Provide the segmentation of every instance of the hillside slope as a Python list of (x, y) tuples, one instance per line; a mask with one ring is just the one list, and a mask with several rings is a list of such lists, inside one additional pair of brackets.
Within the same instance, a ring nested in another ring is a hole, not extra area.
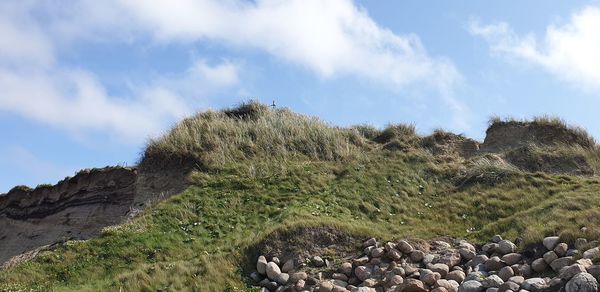
[[(372, 236), (385, 240), (445, 237), (467, 239), (481, 244), (496, 234), (519, 241), (523, 249), (549, 235), (560, 235), (563, 241), (571, 242), (580, 237), (600, 239), (600, 179), (593, 174), (599, 172), (598, 147), (586, 133), (555, 120), (539, 119), (530, 122), (514, 121), (493, 121), (482, 144), (459, 135), (438, 131), (427, 137), (419, 137), (411, 126), (392, 125), (383, 130), (365, 126), (338, 128), (286, 110), (273, 110), (257, 103), (249, 103), (238, 108), (199, 114), (183, 121), (165, 136), (149, 143), (138, 167), (146, 175), (137, 181), (133, 206), (147, 206), (140, 214), (122, 224), (104, 228), (98, 237), (84, 241), (66, 241), (40, 250), (34, 258), (0, 270), (0, 291), (72, 291), (123, 290), (166, 291), (193, 290), (201, 291), (246, 290), (253, 285), (248, 275), (253, 270), (257, 255), (310, 254), (316, 250), (335, 260), (355, 251), (363, 240)], [(164, 186), (185, 191), (159, 202)], [(519, 135), (511, 127), (519, 126)]]

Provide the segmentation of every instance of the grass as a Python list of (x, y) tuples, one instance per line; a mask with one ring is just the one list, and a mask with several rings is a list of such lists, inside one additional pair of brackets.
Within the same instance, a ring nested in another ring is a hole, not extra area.
[(359, 155), (366, 145), (363, 136), (355, 129), (340, 128), (331, 126), (316, 118), (310, 118), (292, 112), (286, 109), (273, 109), (255, 102), (250, 102), (241, 105), (237, 108), (220, 111), (211, 111), (200, 113), (193, 117), (184, 120), (163, 137), (150, 141), (142, 159), (142, 164), (151, 157), (163, 157), (168, 156), (195, 160), (202, 168), (217, 168), (229, 162), (241, 160), (259, 155), (272, 158), (292, 158), (300, 155), (310, 159), (325, 160), (340, 160)]
[[(273, 110), (251, 103), (237, 109), (204, 113), (186, 120), (163, 138), (150, 142), (144, 158), (165, 154), (196, 159), (208, 168), (190, 174), (190, 188), (182, 193), (148, 208), (130, 222), (107, 228), (100, 237), (85, 241), (73, 241), (43, 252), (31, 261), (0, 271), (0, 291), (117, 291), (122, 288), (126, 291), (246, 291), (250, 289), (244, 272), (257, 244), (275, 233), (313, 226), (330, 226), (361, 239), (372, 236), (385, 240), (450, 236), (482, 243), (498, 233), (509, 239), (521, 238), (523, 244), (539, 241), (545, 236), (559, 234), (565, 238), (600, 238), (600, 179), (595, 176), (561, 175), (521, 171), (492, 155), (474, 157), (463, 163), (454, 162), (441, 163), (430, 152), (418, 148), (420, 139), (414, 132), (414, 127), (393, 125), (381, 131), (369, 127), (335, 128), (315, 119), (307, 119), (286, 110)], [(404, 148), (387, 147), (391, 142)], [(584, 235), (580, 227), (588, 227)]]
[(428, 238), (445, 235), (470, 239), (481, 243), (497, 233), (511, 239), (521, 237), (530, 242), (551, 234), (578, 234), (580, 227), (588, 226), (587, 237), (600, 236), (597, 223), (600, 219), (600, 181), (596, 178), (517, 173), (509, 180), (500, 182), (493, 186), (477, 183), (459, 188), (446, 178), (452, 174), (430, 162), (429, 157), (410, 153), (382, 151), (350, 162), (291, 160), (276, 165), (260, 159), (228, 164), (215, 173), (196, 173), (190, 178), (194, 185), (183, 193), (148, 209), (132, 222), (107, 229), (101, 237), (87, 241), (70, 243), (52, 251), (47, 251), (33, 261), (0, 272), (0, 290), (79, 290), (83, 291), (112, 290), (173, 291), (193, 288), (204, 291), (242, 290), (247, 288), (240, 265), (248, 248), (275, 230), (310, 225), (333, 225), (360, 237), (367, 233), (385, 239), (408, 237)]

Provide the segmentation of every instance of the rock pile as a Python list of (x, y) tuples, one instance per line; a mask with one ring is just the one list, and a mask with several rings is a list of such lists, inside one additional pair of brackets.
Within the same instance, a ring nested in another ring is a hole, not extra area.
[(518, 252), (517, 245), (496, 235), (491, 242), (478, 248), (463, 240), (431, 242), (429, 248), (415, 245), (403, 240), (381, 244), (373, 237), (363, 243), (361, 255), (354, 258), (333, 262), (316, 255), (309, 259), (299, 260), (290, 259), (282, 263), (276, 256), (268, 260), (264, 255), (258, 258), (256, 269), (250, 276), (257, 286), (261, 286), (261, 292), (274, 291), (297, 291), (340, 292), (344, 291), (373, 292), (393, 291), (400, 292), (420, 292), (428, 291), (443, 292), (458, 291), (462, 292), (525, 291), (559, 291), (574, 292), (578, 291), (597, 292), (600, 275), (600, 266), (591, 261), (600, 257), (599, 241), (588, 242), (583, 238), (578, 239), (572, 247), (561, 241), (558, 236), (546, 237), (539, 246), (522, 253)]

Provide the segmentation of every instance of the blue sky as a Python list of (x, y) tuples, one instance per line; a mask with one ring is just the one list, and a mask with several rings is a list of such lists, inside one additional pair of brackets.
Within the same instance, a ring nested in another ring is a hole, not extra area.
[(335, 125), (366, 123), (381, 127), (389, 123), (414, 123), (422, 134), (439, 127), (482, 140), (490, 116), (531, 117), (544, 114), (557, 115), (599, 137), (600, 79), (600, 1), (432, 1), (268, 0), (246, 1), (187, 0), (175, 1), (162, 0), (50, 1), (25, 0), (0, 2), (0, 194), (15, 185), (53, 183), (83, 168), (135, 164), (148, 138), (158, 136), (180, 119), (197, 111), (231, 106), (252, 98), (268, 103), (272, 101), (301, 113), (318, 116)]

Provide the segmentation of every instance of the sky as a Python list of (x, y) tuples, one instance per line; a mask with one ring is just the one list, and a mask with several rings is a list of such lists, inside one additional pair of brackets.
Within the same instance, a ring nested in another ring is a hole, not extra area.
[(196, 112), (233, 106), (252, 99), (318, 117), (333, 125), (370, 124), (381, 128), (391, 123), (413, 123), (423, 135), (440, 128), (483, 140), (490, 117), (530, 118), (541, 115), (559, 116), (572, 125), (584, 127), (597, 139), (600, 135), (600, 41), (600, 1), (490, 1), (466, 0), (449, 1), (284, 0), (93, 0), (13, 1), (0, 1), (0, 194), (15, 186), (52, 183), (75, 174), (79, 169), (115, 165), (135, 165), (148, 141), (164, 133), (179, 120)]

